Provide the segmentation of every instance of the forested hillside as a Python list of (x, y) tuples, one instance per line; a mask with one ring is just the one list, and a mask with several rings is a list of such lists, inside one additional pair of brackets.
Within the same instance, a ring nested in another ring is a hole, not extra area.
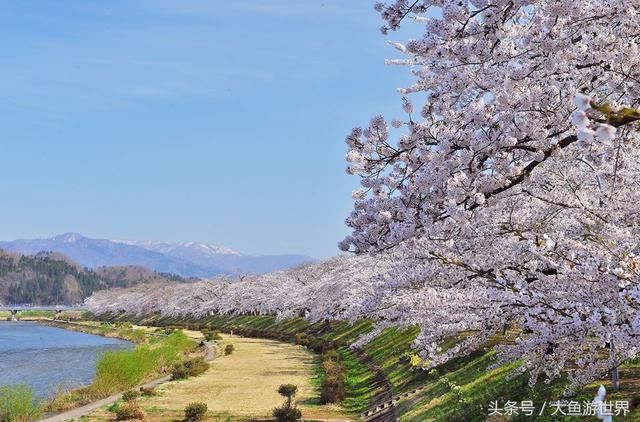
[(8, 253), (0, 249), (0, 304), (16, 303), (45, 304), (72, 304), (81, 302), (86, 297), (96, 291), (112, 287), (129, 287), (144, 283), (175, 281), (184, 280), (179, 277), (157, 273), (141, 267), (106, 267), (90, 270), (79, 266), (61, 255), (43, 253), (35, 255), (24, 255)]

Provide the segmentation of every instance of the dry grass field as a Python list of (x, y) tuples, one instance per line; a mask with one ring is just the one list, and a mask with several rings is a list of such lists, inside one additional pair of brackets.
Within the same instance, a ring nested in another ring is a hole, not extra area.
[[(192, 402), (203, 402), (207, 404), (211, 421), (231, 421), (270, 417), (273, 408), (282, 404), (284, 399), (276, 393), (279, 386), (286, 383), (298, 385), (296, 401), (303, 411), (303, 416), (308, 419), (322, 419), (351, 420), (341, 413), (337, 407), (315, 405), (319, 393), (312, 383), (314, 364), (314, 356), (302, 347), (269, 340), (223, 335), (223, 340), (219, 342), (221, 351), (228, 344), (234, 344), (235, 350), (231, 355), (220, 356), (211, 363), (211, 368), (203, 375), (182, 381), (170, 382), (158, 388), (159, 396), (147, 398), (140, 400), (149, 420), (158, 421), (173, 421), (182, 419), (185, 406)], [(88, 420), (108, 420), (113, 417), (113, 413), (102, 410), (90, 416)]]

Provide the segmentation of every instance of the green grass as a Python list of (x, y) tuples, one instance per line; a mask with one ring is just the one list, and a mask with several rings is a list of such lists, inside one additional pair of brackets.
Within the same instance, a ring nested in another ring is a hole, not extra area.
[(305, 405), (320, 405), (320, 401), (319, 398), (322, 384), (326, 378), (326, 374), (323, 367), (321, 357), (317, 355), (314, 355), (313, 362), (312, 376), (311, 381), (311, 385), (314, 391), (313, 397), (305, 401)]
[(106, 351), (98, 360), (96, 366), (96, 374), (92, 383), (88, 386), (59, 395), (48, 404), (47, 411), (62, 411), (106, 397), (110, 395), (133, 387), (145, 381), (170, 371), (174, 364), (182, 360), (185, 352), (196, 344), (182, 332), (177, 331), (149, 345), (144, 344), (130, 350)]
[(342, 403), (343, 408), (347, 411), (355, 414), (362, 413), (370, 407), (373, 398), (377, 391), (371, 388), (374, 376), (373, 372), (356, 357), (354, 353), (345, 348), (339, 349), (346, 371), (345, 384), (347, 392), (347, 396)]
[(151, 374), (158, 374), (164, 372), (181, 359), (182, 353), (194, 344), (180, 330), (168, 336), (153, 346), (142, 345), (130, 350), (108, 351), (101, 356), (96, 365), (96, 375), (91, 386), (97, 393), (106, 395), (132, 387), (138, 384)]
[(411, 366), (409, 362), (401, 361), (400, 357), (406, 351), (411, 350), (411, 345), (419, 331), (417, 327), (410, 327), (408, 328), (390, 328), (386, 329), (372, 341), (364, 346), (364, 350), (380, 368), (390, 382), (394, 394), (400, 394), (410, 390), (424, 383), (426, 376), (425, 372), (421, 370), (417, 370)]
[[(41, 310), (25, 310), (19, 311), (16, 315), (16, 319), (27, 318), (52, 318), (56, 315), (55, 311)], [(0, 320), (6, 320), (11, 317), (11, 311), (0, 311)]]
[(41, 417), (42, 413), (41, 406), (34, 398), (33, 392), (28, 386), (22, 385), (7, 385), (5, 386), (0, 386), (0, 421), (7, 422), (29, 422), (37, 420)]
[(85, 333), (117, 338), (130, 341), (134, 343), (152, 343), (157, 341), (159, 336), (154, 334), (150, 334), (143, 329), (136, 328), (132, 328), (130, 323), (117, 325), (111, 324), (105, 324), (103, 325), (95, 321), (87, 321), (81, 324), (67, 324), (66, 322), (56, 321), (50, 321), (46, 324), (70, 330), (79, 331)]

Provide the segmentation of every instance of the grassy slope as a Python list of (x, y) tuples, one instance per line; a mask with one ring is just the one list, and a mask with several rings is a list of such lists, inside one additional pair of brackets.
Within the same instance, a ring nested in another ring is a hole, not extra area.
[[(408, 350), (418, 331), (416, 327), (387, 329), (364, 347), (364, 351), (385, 374), (392, 386), (395, 396), (411, 391), (416, 387), (422, 385), (424, 389), (408, 398), (401, 400), (397, 406), (402, 421), (425, 421), (429, 420), (446, 421), (479, 421), (487, 419), (487, 406), (493, 399), (503, 403), (508, 400), (516, 401), (531, 400), (538, 405), (561, 399), (565, 381), (561, 380), (548, 385), (541, 383), (534, 390), (527, 386), (527, 379), (522, 376), (513, 378), (509, 376), (516, 365), (501, 366), (490, 370), (489, 366), (494, 363), (494, 353), (490, 348), (479, 350), (467, 357), (456, 359), (429, 372), (413, 369), (409, 363), (399, 357)], [(296, 333), (304, 332), (338, 344), (346, 364), (348, 396), (343, 405), (349, 412), (358, 413), (368, 408), (375, 393), (368, 387), (374, 375), (346, 346), (371, 329), (372, 323), (365, 321), (352, 325), (342, 322), (311, 324), (301, 318), (280, 322), (269, 316), (215, 316), (196, 320), (189, 318), (154, 318), (153, 323), (164, 325), (206, 326), (223, 331), (249, 329), (248, 335), (278, 339), (282, 341), (292, 341)], [(640, 397), (640, 361), (627, 364), (622, 370), (622, 392), (608, 396), (608, 400), (630, 400), (633, 411), (625, 420), (640, 420), (640, 408), (637, 397)], [(596, 384), (585, 387), (573, 400), (591, 402), (597, 388)], [(590, 420), (586, 418), (553, 417), (547, 412), (547, 416), (537, 417), (536, 421), (559, 420)], [(532, 420), (531, 418), (515, 417), (510, 420)]]

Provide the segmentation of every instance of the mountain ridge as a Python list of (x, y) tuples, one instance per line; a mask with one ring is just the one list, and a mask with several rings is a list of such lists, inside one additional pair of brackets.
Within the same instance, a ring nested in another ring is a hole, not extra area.
[(19, 239), (11, 241), (0, 241), (0, 249), (23, 254), (36, 254), (40, 252), (53, 252), (62, 254), (77, 263), (88, 268), (96, 268), (104, 266), (124, 266), (131, 265), (145, 267), (157, 272), (173, 274), (185, 277), (207, 278), (222, 274), (245, 273), (264, 273), (288, 268), (316, 260), (304, 255), (268, 255), (260, 256), (244, 255), (238, 251), (229, 247), (198, 242), (170, 242), (142, 240), (117, 240), (88, 238), (76, 232), (68, 232), (48, 238), (30, 239)]

